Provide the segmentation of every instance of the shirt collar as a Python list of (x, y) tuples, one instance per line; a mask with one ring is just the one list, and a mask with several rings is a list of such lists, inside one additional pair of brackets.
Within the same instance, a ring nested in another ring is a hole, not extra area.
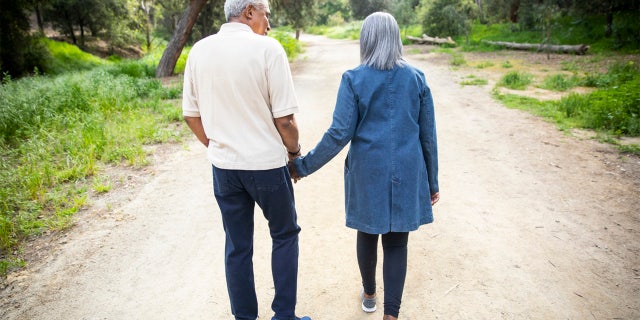
[(221, 25), (220, 31), (244, 31), (253, 32), (251, 28), (247, 25), (243, 23), (237, 22), (228, 22)]

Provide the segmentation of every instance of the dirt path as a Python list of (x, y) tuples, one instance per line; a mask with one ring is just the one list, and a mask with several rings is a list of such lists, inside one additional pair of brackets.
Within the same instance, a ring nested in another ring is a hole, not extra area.
[[(422, 227), (410, 236), (409, 269), (400, 319), (640, 319), (640, 183), (638, 158), (622, 158), (609, 146), (563, 134), (550, 124), (523, 112), (504, 108), (492, 100), (488, 88), (459, 86), (456, 82), (464, 75), (464, 70), (453, 72), (437, 55), (424, 54), (407, 57), (425, 72), (435, 98), (440, 148), (441, 201), (435, 209), (436, 223)], [(158, 154), (155, 164), (145, 172), (129, 173), (123, 179), (125, 184), (78, 216), (78, 225), (61, 237), (38, 259), (34, 259), (26, 270), (9, 275), (0, 297), (0, 319), (231, 319), (223, 272), (223, 233), (218, 210), (212, 195), (210, 170), (203, 149), (193, 140), (186, 147)], [(355, 231), (344, 227), (342, 168), (344, 152), (318, 172), (295, 185), (301, 232), (298, 314), (311, 316), (316, 320), (382, 319), (382, 312), (367, 316), (359, 309), (358, 295), (360, 287), (355, 254)], [(358, 43), (303, 35), (302, 40), (308, 43), (304, 57), (294, 65), (295, 83), (303, 110), (298, 116), (302, 144), (307, 151), (318, 141), (330, 122), (341, 72), (358, 64)], [(256, 214), (256, 254), (254, 259), (261, 319), (269, 319), (272, 288), (269, 266), (270, 243), (264, 218)]]

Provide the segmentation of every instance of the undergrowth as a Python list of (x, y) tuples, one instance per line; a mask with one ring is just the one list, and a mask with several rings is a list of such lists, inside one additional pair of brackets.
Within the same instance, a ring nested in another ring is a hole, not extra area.
[(151, 68), (146, 64), (127, 61), (119, 64), (109, 63), (89, 71), (69, 72), (56, 76), (37, 76), (14, 80), (5, 77), (0, 88), (0, 196), (0, 276), (12, 267), (20, 266), (20, 261), (13, 255), (21, 241), (46, 230), (59, 230), (71, 226), (73, 214), (85, 205), (90, 186), (89, 181), (105, 163), (132, 166), (145, 166), (148, 162), (145, 145), (177, 140), (185, 133), (172, 128), (167, 124), (181, 120), (181, 110), (166, 100), (179, 98), (181, 90), (174, 88), (164, 89), (158, 80), (148, 78)]
[[(536, 99), (510, 94), (501, 94), (495, 91), (494, 96), (506, 105), (513, 108), (523, 109), (552, 120), (563, 129), (572, 128), (581, 128), (592, 129), (598, 132), (615, 137), (624, 136), (640, 136), (640, 70), (637, 65), (630, 61), (626, 63), (614, 63), (605, 74), (588, 74), (581, 78), (577, 77), (561, 80), (569, 82), (593, 87), (597, 89), (587, 94), (572, 93), (556, 101), (540, 101)], [(621, 151), (634, 153), (638, 154), (638, 146), (630, 145), (625, 146), (619, 145)]]

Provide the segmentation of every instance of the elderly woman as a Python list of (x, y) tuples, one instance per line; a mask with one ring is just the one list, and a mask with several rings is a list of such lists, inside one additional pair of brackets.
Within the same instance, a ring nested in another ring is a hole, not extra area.
[(391, 14), (377, 12), (367, 17), (362, 26), (360, 41), (361, 65), (344, 73), (339, 88), (332, 124), (315, 148), (305, 155), (294, 160), (289, 166), (294, 179), (302, 178), (316, 171), (338, 154), (347, 143), (351, 143), (344, 167), (346, 218), (346, 226), (357, 230), (357, 257), (362, 279), (363, 290), (361, 294), (362, 308), (365, 312), (374, 312), (376, 308), (376, 285), (377, 241), (381, 234), (384, 257), (383, 270), (384, 292), (384, 320), (397, 319), (401, 302), (407, 267), (407, 246), (409, 232), (433, 221), (432, 206), (439, 200), (437, 147), (434, 108), (431, 93), (422, 72), (404, 61), (398, 24)]

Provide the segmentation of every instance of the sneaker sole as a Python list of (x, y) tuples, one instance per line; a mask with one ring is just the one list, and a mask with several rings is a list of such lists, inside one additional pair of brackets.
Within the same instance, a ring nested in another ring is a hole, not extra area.
[(362, 305), (361, 304), (362, 308), (362, 309), (364, 312), (371, 313), (375, 312), (377, 310), (377, 306), (373, 305), (375, 306), (372, 308), (367, 308), (363, 303)]

